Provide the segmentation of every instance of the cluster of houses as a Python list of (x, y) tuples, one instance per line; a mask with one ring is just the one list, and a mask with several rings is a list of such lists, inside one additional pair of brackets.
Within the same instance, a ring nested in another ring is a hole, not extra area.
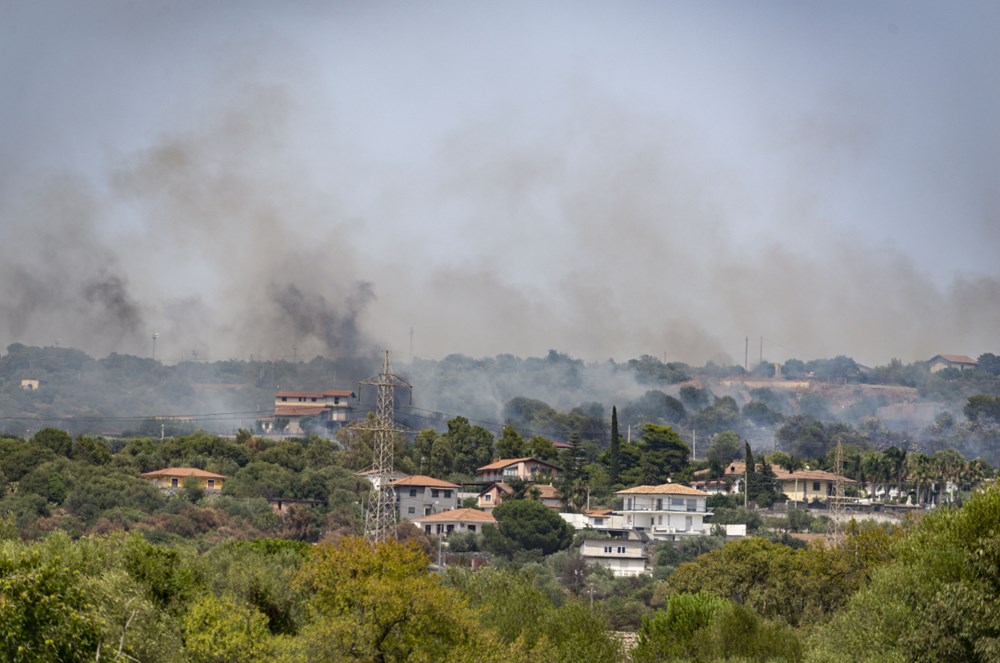
[[(722, 479), (709, 479), (703, 474), (690, 486), (673, 483), (634, 486), (617, 492), (623, 504), (619, 509), (596, 509), (578, 513), (559, 513), (574, 528), (594, 534), (584, 540), (580, 554), (589, 563), (604, 566), (619, 576), (639, 575), (652, 570), (648, 544), (710, 534), (713, 530), (707, 500), (710, 495), (721, 492), (741, 492), (745, 474), (744, 463), (735, 462), (727, 466)], [(395, 494), (399, 520), (410, 522), (428, 534), (446, 537), (458, 533), (480, 533), (484, 526), (497, 523), (491, 511), (515, 493), (514, 483), (528, 495), (557, 511), (562, 507), (561, 496), (553, 485), (562, 470), (553, 464), (531, 457), (498, 460), (477, 469), (476, 484), (463, 486), (429, 476), (395, 473), (387, 478)], [(817, 501), (826, 501), (836, 493), (838, 483), (855, 483), (851, 480), (826, 471), (798, 470), (791, 472), (774, 465), (773, 470), (782, 490), (791, 500), (808, 504)], [(208, 493), (221, 491), (227, 477), (195, 468), (168, 468), (141, 475), (166, 492), (177, 490), (193, 483)], [(276, 512), (283, 513), (292, 505), (315, 505), (314, 500), (269, 499)], [(727, 536), (745, 536), (745, 525), (724, 527)], [(382, 479), (370, 471), (357, 473), (375, 483)], [(462, 508), (463, 500), (475, 497), (476, 508)]]
[[(635, 486), (619, 491), (622, 508), (589, 510), (582, 513), (559, 513), (572, 527), (594, 534), (584, 540), (580, 554), (589, 563), (604, 566), (620, 577), (650, 572), (649, 544), (712, 533), (707, 498), (714, 493), (743, 492), (745, 465), (736, 461), (726, 467), (723, 477), (710, 478), (707, 470), (699, 474), (691, 486), (672, 483)], [(398, 472), (384, 478), (370, 471), (358, 473), (376, 484), (385, 479), (394, 490), (399, 520), (411, 522), (427, 534), (445, 537), (458, 533), (480, 533), (486, 525), (495, 524), (494, 509), (519, 491), (558, 512), (562, 507), (562, 497), (553, 484), (563, 470), (554, 464), (532, 457), (498, 459), (477, 469), (474, 483), (463, 486), (425, 475), (409, 476)], [(347, 422), (353, 392), (330, 390), (321, 392), (276, 391), (274, 415), (258, 421), (263, 432), (301, 432), (307, 418), (331, 427)], [(789, 471), (773, 465), (776, 480), (790, 500), (806, 503), (826, 501), (835, 494), (838, 483), (855, 483), (826, 471), (808, 470)], [(141, 475), (163, 491), (175, 491), (193, 484), (211, 494), (222, 490), (227, 477), (195, 468), (168, 468)], [(284, 514), (291, 505), (313, 505), (315, 500), (269, 499), (276, 512)], [(745, 535), (745, 526), (727, 526), (727, 536)], [(476, 508), (462, 507), (468, 498), (475, 498)]]

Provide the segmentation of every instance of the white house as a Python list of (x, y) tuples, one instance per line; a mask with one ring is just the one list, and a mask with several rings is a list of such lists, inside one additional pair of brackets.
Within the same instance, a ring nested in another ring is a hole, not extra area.
[(620, 512), (625, 518), (625, 526), (656, 540), (677, 540), (685, 536), (710, 534), (712, 526), (704, 524), (704, 518), (712, 514), (708, 510), (706, 504), (709, 493), (679, 484), (668, 483), (657, 486), (642, 485), (617, 492), (623, 499), (623, 506)]
[(602, 566), (611, 570), (616, 577), (638, 576), (648, 572), (647, 561), (643, 542), (638, 540), (614, 539), (597, 540), (593, 539), (586, 539), (580, 549), (581, 557), (589, 564)]

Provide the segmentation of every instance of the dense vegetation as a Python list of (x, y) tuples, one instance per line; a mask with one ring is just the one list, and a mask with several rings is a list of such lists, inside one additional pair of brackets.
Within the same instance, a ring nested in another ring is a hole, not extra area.
[[(481, 534), (454, 536), (446, 547), (404, 522), (397, 543), (373, 550), (357, 538), (370, 484), (355, 473), (371, 464), (371, 433), (353, 425), (329, 435), (275, 440), (242, 428), (231, 437), (183, 428), (200, 422), (127, 420), (147, 435), (109, 436), (77, 429), (89, 420), (25, 431), (18, 423), (0, 442), (0, 659), (13, 661), (88, 660), (196, 661), (431, 660), (618, 661), (623, 653), (614, 630), (637, 633), (633, 660), (988, 661), (1000, 656), (999, 566), (1000, 490), (991, 479), (1000, 441), (996, 365), (984, 354), (978, 370), (939, 375), (895, 363), (864, 373), (846, 358), (782, 367), (787, 378), (811, 374), (861, 385), (876, 378), (929, 393), (948, 393), (951, 406), (921, 430), (893, 431), (872, 416), (853, 422), (837, 419), (821, 401), (762, 388), (731, 396), (716, 379), (743, 374), (737, 367), (693, 367), (647, 358), (601, 368), (640, 386), (638, 394), (609, 409), (593, 399), (558, 409), (529, 392), (512, 394), (501, 407), (504, 425), (402, 405), (420, 432), (395, 438), (397, 468), (463, 483), (494, 457), (537, 456), (563, 469), (554, 482), (568, 511), (617, 505), (616, 490), (641, 483), (686, 482), (696, 475), (721, 478), (731, 460), (750, 460), (749, 509), (731, 495), (710, 498), (714, 524), (745, 523), (754, 537), (732, 543), (713, 535), (655, 547), (652, 575), (620, 579), (582, 562), (566, 524), (538, 502), (532, 486), (513, 481), (514, 496), (495, 510), (500, 525)], [(181, 392), (188, 370), (222, 394), (221, 365), (164, 366), (123, 356), (97, 361), (70, 349), (13, 347), (0, 360), (0, 408), (9, 424), (29, 412), (113, 415), (103, 385), (116, 380), (125, 406), (150, 413), (171, 384)], [(929, 515), (890, 527), (856, 523), (839, 537), (821, 511), (765, 509), (779, 500), (770, 466), (835, 470), (837, 445), (852, 494), (887, 501), (938, 505)], [(555, 352), (537, 361), (502, 357), (477, 363), (480, 375), (528, 373), (532, 380), (581, 386), (590, 367)], [(171, 466), (198, 467), (227, 476), (221, 495), (207, 494), (191, 482), (170, 495), (154, 488), (140, 473)], [(366, 378), (375, 368), (318, 360), (276, 368), (297, 387), (328, 387), (321, 375), (335, 366)], [(473, 360), (455, 357), (409, 366), (416, 376), (434, 371), (439, 385), (455, 381)], [(234, 385), (262, 367), (250, 361), (229, 363)], [(37, 394), (19, 389), (25, 371), (49, 382)], [(270, 497), (305, 501), (280, 517), (270, 508)], [(797, 532), (829, 533), (808, 545), (793, 536)], [(271, 400), (271, 379), (262, 376), (257, 390)], [(431, 559), (446, 561), (447, 573), (432, 571)], [(76, 388), (92, 391), (90, 403), (72, 394)], [(695, 426), (701, 459), (693, 459)], [(759, 443), (773, 434), (777, 449)]]
[(562, 551), (540, 560), (501, 561), (478, 572), (454, 565), (446, 574), (432, 573), (427, 555), (415, 541), (371, 547), (357, 537), (344, 536), (316, 546), (283, 539), (223, 540), (202, 548), (182, 540), (154, 544), (142, 533), (118, 531), (74, 539), (64, 532), (53, 532), (33, 541), (22, 541), (9, 514), (0, 523), (0, 652), (9, 662), (109, 660), (176, 661), (422, 661), (445, 660), (512, 661), (620, 661), (622, 645), (613, 629), (637, 630), (634, 661), (996, 661), (1000, 636), (1000, 554), (995, 533), (1000, 529), (1000, 488), (995, 483), (959, 508), (942, 508), (916, 522), (894, 527), (854, 526), (839, 540), (798, 549), (757, 537), (724, 544), (705, 536), (696, 545), (716, 548), (708, 552), (671, 546), (662, 551), (686, 559), (654, 578), (614, 579)]

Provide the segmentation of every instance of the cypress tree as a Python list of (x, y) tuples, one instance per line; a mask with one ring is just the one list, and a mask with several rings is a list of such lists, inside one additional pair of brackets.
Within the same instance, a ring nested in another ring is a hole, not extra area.
[(608, 457), (609, 463), (609, 476), (611, 484), (616, 484), (619, 482), (620, 466), (620, 435), (618, 423), (616, 406), (613, 406), (611, 424), (611, 438)]

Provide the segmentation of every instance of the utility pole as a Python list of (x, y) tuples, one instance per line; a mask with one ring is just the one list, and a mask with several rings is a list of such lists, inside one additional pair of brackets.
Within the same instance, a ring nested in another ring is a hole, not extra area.
[(747, 335), (745, 338), (745, 372), (749, 371), (748, 370), (748, 344), (749, 338)]
[(393, 434), (398, 430), (395, 425), (393, 408), (394, 390), (401, 387), (412, 389), (412, 385), (392, 373), (388, 350), (386, 350), (382, 370), (377, 376), (370, 378), (359, 383), (376, 387), (376, 409), (374, 423), (363, 428), (374, 431), (372, 478), (373, 482), (366, 512), (365, 537), (369, 544), (374, 545), (395, 538), (397, 517), (394, 490), (390, 485), (393, 469)]
[(159, 335), (157, 331), (152, 334), (152, 358), (154, 362), (156, 359), (156, 342)]

